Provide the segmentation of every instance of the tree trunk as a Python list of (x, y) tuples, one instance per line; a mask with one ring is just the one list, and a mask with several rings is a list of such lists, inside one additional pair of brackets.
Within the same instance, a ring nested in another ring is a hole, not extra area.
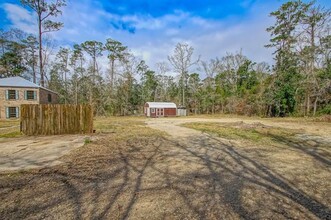
[(33, 83), (37, 84), (36, 83), (36, 78), (35, 65), (36, 61), (35, 60), (35, 52), (33, 48), (33, 50), (32, 57), (33, 55), (32, 61), (32, 65), (33, 79)]
[(42, 11), (41, 10), (40, 1), (38, 1), (38, 28), (39, 46), (39, 63), (40, 79), (40, 84), (43, 88), (44, 86), (44, 77), (43, 66), (42, 45), (42, 20), (41, 15)]
[(76, 83), (75, 88), (76, 86), (75, 91), (75, 103), (77, 106), (78, 102), (78, 80), (76, 80)]
[(314, 107), (313, 116), (317, 115), (316, 114), (317, 106), (318, 99), (319, 99), (317, 95), (316, 98), (314, 102)]
[(306, 102), (307, 106), (305, 107), (307, 107), (306, 111), (306, 115), (309, 116), (310, 112), (310, 96), (308, 92), (307, 97), (307, 104)]
[(184, 78), (183, 76), (182, 85), (182, 105), (185, 106), (185, 84), (184, 86), (185, 82), (184, 84)]
[(112, 59), (111, 60), (111, 74), (110, 78), (111, 82), (111, 92), (112, 92), (114, 84), (114, 61), (116, 60)]

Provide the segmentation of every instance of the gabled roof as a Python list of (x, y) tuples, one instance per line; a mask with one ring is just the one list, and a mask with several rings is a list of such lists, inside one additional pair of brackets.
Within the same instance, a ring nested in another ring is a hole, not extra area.
[(147, 102), (148, 106), (151, 108), (177, 108), (176, 104), (172, 102)]
[(0, 78), (0, 87), (14, 87), (31, 88), (39, 88), (44, 89), (51, 92), (55, 93), (57, 93), (53, 91), (46, 88), (40, 86), (21, 77), (17, 76), (16, 77)]

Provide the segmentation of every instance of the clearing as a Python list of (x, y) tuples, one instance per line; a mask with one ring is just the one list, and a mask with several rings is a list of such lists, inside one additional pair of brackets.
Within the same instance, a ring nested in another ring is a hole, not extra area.
[(98, 133), (92, 142), (72, 151), (67, 155), (60, 158), (62, 163), (51, 167), (15, 172), (7, 172), (0, 175), (0, 215), (4, 219), (26, 218), (31, 219), (49, 218), (84, 219), (211, 219), (331, 219), (331, 124), (301, 119), (216, 118), (174, 118), (152, 119), (122, 117), (124, 118), (98, 118), (95, 124)]

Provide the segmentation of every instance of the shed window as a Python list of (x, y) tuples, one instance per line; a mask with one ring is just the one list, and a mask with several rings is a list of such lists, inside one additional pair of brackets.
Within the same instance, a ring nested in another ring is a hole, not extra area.
[(7, 100), (17, 100), (18, 98), (18, 91), (16, 90), (6, 90), (6, 96)]
[(151, 108), (151, 113), (155, 113), (155, 108)]
[(19, 116), (19, 107), (7, 107), (6, 110), (6, 117), (9, 118), (18, 118)]
[(52, 102), (52, 95), (50, 94), (48, 94), (48, 102)]
[(29, 91), (25, 91), (25, 99), (28, 100), (36, 100), (36, 91), (27, 90)]

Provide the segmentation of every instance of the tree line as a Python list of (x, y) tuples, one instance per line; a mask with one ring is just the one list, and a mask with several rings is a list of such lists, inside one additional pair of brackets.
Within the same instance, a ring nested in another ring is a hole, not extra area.
[[(270, 13), (276, 22), (266, 30), (270, 33), (270, 42), (266, 47), (273, 48), (275, 64), (271, 66), (265, 62), (257, 63), (247, 57), (240, 51), (205, 61), (199, 56), (194, 60), (194, 48), (186, 43), (178, 43), (165, 61), (157, 63), (153, 71), (145, 62), (132, 54), (129, 48), (117, 40), (108, 38), (103, 42), (90, 40), (68, 47), (55, 48), (54, 43), (45, 33), (59, 30), (64, 24), (48, 20), (62, 14), (60, 8), (66, 6), (64, 1), (47, 2), (43, 0), (20, 1), (26, 6), (35, 11), (38, 16), (37, 36), (27, 34), (18, 29), (0, 30), (0, 77), (22, 76), (58, 92), (62, 103), (88, 103), (92, 105), (96, 115), (129, 115), (142, 113), (144, 103), (148, 101), (171, 101), (186, 107), (191, 114), (204, 114), (225, 113), (266, 116), (312, 116), (318, 114), (331, 114), (331, 33), (330, 10), (318, 5), (314, 2), (289, 1), (280, 6), (278, 10)], [(102, 66), (100, 60), (101, 56), (106, 56), (109, 64), (106, 68)], [(205, 76), (202, 80), (201, 75)]]

